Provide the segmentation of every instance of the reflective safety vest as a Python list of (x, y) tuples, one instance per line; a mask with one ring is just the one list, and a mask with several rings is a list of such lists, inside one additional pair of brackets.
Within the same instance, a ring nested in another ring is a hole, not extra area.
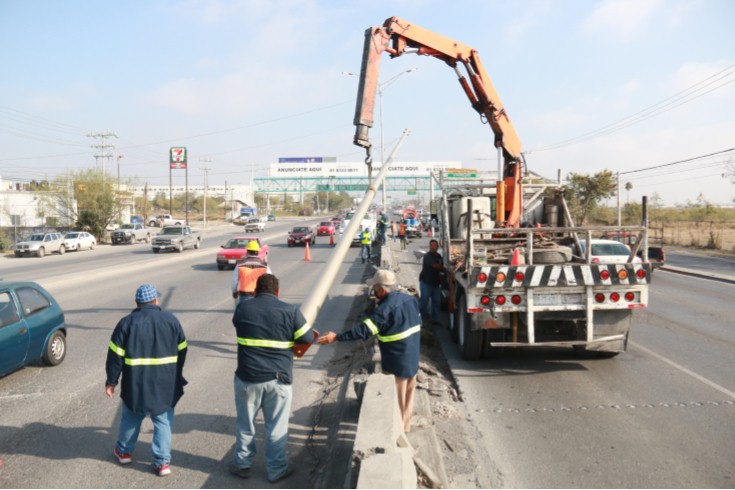
[(361, 244), (363, 245), (367, 245), (371, 244), (371, 235), (369, 231), (363, 231), (361, 235)]
[(238, 266), (239, 286), (239, 292), (246, 294), (255, 294), (256, 284), (259, 277), (267, 273), (267, 268), (263, 267), (251, 268), (247, 266)]
[(406, 232), (406, 225), (407, 224), (403, 223), (400, 225), (399, 234), (401, 236), (405, 236)]

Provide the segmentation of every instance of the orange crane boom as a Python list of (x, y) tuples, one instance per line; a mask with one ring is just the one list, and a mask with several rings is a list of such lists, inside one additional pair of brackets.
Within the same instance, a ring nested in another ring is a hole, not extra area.
[[(354, 121), (356, 128), (353, 144), (367, 149), (369, 160), (371, 145), (369, 138), (369, 130), (374, 124), (373, 118), (382, 52), (388, 52), (392, 59), (410, 52), (440, 59), (455, 70), (460, 84), (472, 106), (480, 115), (482, 120), (490, 125), (494, 134), (494, 143), (496, 148), (502, 149), (503, 167), (497, 188), (497, 212), (496, 219), (498, 226), (519, 227), (522, 209), (521, 174), (522, 160), (521, 143), (480, 59), (478, 52), (469, 46), (433, 32), (396, 17), (391, 17), (385, 21), (382, 27), (373, 27), (366, 30), (359, 86)], [(467, 77), (459, 70), (458, 65), (465, 66)]]

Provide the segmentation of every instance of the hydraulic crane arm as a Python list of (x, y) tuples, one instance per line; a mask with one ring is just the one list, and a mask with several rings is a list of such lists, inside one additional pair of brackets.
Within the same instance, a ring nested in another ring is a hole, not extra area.
[[(507, 226), (518, 226), (521, 212), (521, 144), (513, 126), (480, 60), (478, 52), (466, 45), (393, 16), (380, 27), (366, 29), (358, 95), (354, 120), (356, 128), (354, 144), (367, 149), (369, 154), (372, 144), (369, 139), (369, 129), (373, 126), (375, 101), (378, 84), (381, 55), (387, 51), (392, 58), (411, 52), (437, 58), (454, 68), (461, 86), (473, 107), (492, 128), (495, 147), (502, 149), (504, 161), (502, 175), (504, 185), (498, 185), (498, 221)], [(464, 66), (468, 77), (463, 74), (458, 65)]]

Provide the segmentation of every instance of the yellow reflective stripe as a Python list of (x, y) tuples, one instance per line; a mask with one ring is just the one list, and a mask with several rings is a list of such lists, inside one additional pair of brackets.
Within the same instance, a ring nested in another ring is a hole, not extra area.
[(370, 318), (366, 318), (363, 323), (367, 326), (373, 335), (379, 334), (378, 333), (379, 329), (376, 325)]
[(124, 361), (126, 365), (134, 366), (145, 365), (158, 365), (173, 364), (177, 363), (178, 356), (169, 356), (171, 357), (157, 358), (139, 358), (135, 359), (126, 357)]
[(421, 326), (420, 324), (403, 331), (397, 334), (386, 336), (378, 336), (378, 340), (381, 342), (391, 342), (401, 340), (406, 338), (415, 333), (420, 332)]
[(294, 345), (294, 341), (276, 341), (272, 340), (258, 339), (243, 338), (237, 337), (238, 344), (245, 346), (254, 347), (262, 347), (280, 349), (291, 349)]
[(178, 345), (178, 350), (180, 351), (184, 349), (188, 348), (188, 345), (186, 340), (183, 341), (183, 342)]
[(307, 323), (306, 322), (303, 326), (294, 333), (294, 339), (298, 339), (308, 332), (311, 328), (311, 326)]
[(116, 354), (120, 356), (124, 356), (125, 354), (125, 350), (117, 346), (114, 342), (110, 341), (109, 346), (110, 350), (111, 350)]

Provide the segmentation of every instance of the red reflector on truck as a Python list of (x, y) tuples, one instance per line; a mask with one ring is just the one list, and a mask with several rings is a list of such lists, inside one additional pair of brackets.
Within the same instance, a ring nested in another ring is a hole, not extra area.
[(484, 311), (483, 308), (475, 308), (471, 307), (473, 308), (468, 308), (467, 311), (471, 313), (480, 313)]

